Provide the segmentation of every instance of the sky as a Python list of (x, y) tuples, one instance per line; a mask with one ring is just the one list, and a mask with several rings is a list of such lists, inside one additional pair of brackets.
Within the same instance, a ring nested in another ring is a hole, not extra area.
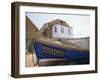
[(90, 33), (90, 16), (88, 15), (82, 15), (68, 14), (57, 14), (53, 13), (55, 14), (47, 13), (40, 13), (30, 12), (26, 12), (26, 14), (24, 15), (28, 16), (29, 19), (36, 25), (38, 29), (41, 29), (45, 23), (47, 23), (56, 19), (60, 19), (64, 21), (68, 24), (73, 28), (73, 36), (74, 38), (89, 37)]

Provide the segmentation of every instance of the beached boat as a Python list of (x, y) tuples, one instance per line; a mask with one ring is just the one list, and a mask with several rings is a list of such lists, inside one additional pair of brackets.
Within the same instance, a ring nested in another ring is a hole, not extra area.
[(87, 63), (85, 64), (89, 63), (89, 50), (85, 49), (82, 48), (72, 43), (68, 42), (67, 41), (68, 45), (65, 44), (59, 41), (53, 40), (49, 39), (51, 40), (47, 39), (40, 39), (36, 41), (35, 40), (34, 46), (36, 54), (38, 60), (43, 59), (61, 59), (73, 61), (77, 61), (76, 62), (81, 64), (82, 63)]

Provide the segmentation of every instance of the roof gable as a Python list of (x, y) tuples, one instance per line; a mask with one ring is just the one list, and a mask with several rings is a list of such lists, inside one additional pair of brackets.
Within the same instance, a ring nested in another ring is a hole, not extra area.
[(49, 28), (47, 27), (52, 27), (52, 25), (58, 24), (63, 26), (73, 28), (69, 26), (69, 24), (64, 21), (59, 19), (56, 19), (54, 20), (44, 24), (43, 26), (40, 30), (41, 32), (45, 30), (43, 29)]
[(52, 21), (47, 23), (49, 25), (53, 25), (58, 24), (63, 26), (72, 28), (69, 24), (64, 21), (59, 19), (56, 19)]

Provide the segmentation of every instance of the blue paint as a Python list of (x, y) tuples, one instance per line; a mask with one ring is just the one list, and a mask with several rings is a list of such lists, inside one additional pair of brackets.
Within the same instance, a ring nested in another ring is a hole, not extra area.
[[(35, 42), (34, 45), (35, 51), (38, 59), (55, 59), (53, 58), (59, 59), (60, 58), (67, 59), (71, 60), (72, 59), (84, 58), (89, 59), (89, 51), (88, 50), (80, 51), (82, 50), (71, 49), (65, 48), (67, 49), (63, 48), (59, 47), (60, 46), (56, 47), (51, 45), (49, 45), (39, 42)], [(55, 55), (46, 53), (43, 53), (42, 48), (45, 47), (53, 49), (60, 50), (64, 52), (64, 56)]]

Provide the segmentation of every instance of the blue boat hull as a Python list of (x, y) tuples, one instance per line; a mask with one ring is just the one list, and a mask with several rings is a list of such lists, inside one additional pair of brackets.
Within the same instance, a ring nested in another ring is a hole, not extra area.
[(36, 52), (37, 59), (63, 59), (61, 58), (68, 60), (76, 60), (76, 62), (81, 62), (78, 60), (84, 59), (85, 63), (89, 63), (89, 50), (81, 50), (70, 48), (63, 48), (59, 46), (48, 45), (41, 42), (38, 42), (38, 41), (34, 43), (35, 52)]

